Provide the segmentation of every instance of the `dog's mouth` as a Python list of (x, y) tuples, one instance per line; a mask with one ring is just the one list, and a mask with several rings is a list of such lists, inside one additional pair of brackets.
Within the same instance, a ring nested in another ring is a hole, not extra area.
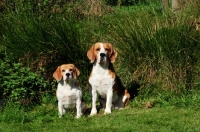
[(106, 61), (106, 57), (100, 57), (100, 62), (105, 62)]
[(101, 62), (105, 61), (104, 57), (101, 57), (100, 59), (100, 63)]
[(69, 81), (74, 79), (71, 77), (66, 76), (64, 79), (65, 81)]
[(66, 78), (65, 81), (66, 82), (68, 83), (74, 80), (73, 78)]
[(68, 77), (66, 77), (66, 80), (72, 80), (74, 78)]

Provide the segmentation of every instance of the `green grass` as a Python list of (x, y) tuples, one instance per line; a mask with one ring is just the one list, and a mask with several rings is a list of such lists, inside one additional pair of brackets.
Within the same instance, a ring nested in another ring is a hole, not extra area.
[[(48, 87), (38, 92), (41, 96), (40, 105), (35, 105), (31, 107), (24, 106), (20, 107), (11, 103), (11, 105), (5, 107), (0, 113), (0, 131), (12, 131), (16, 132), (21, 131), (54, 131), (58, 132), (67, 131), (120, 131), (142, 131), (146, 132), (151, 131), (166, 132), (177, 131), (200, 131), (200, 118), (199, 114), (200, 102), (199, 90), (200, 86), (200, 80), (199, 75), (200, 71), (199, 50), (200, 39), (199, 30), (194, 29), (195, 22), (199, 17), (199, 8), (186, 6), (181, 11), (176, 14), (161, 11), (161, 4), (153, 3), (149, 5), (140, 5), (129, 7), (116, 7), (113, 14), (105, 14), (102, 16), (92, 16), (83, 18), (69, 14), (65, 15), (66, 12), (54, 13), (46, 13), (35, 9), (33, 13), (31, 2), (28, 4), (16, 5), (20, 10), (8, 10), (8, 12), (2, 12), (0, 18), (0, 37), (2, 40), (0, 43), (5, 50), (1, 56), (8, 55), (13, 59), (6, 63), (3, 58), (0, 69), (13, 69), (10, 63), (19, 62), (37, 73), (38, 69), (44, 68), (44, 75), (46, 80), (50, 80)], [(90, 46), (98, 41), (104, 41), (112, 43), (118, 52), (118, 56), (116, 62), (114, 63), (115, 69), (123, 84), (127, 89), (134, 81), (140, 85), (139, 94), (130, 104), (127, 109), (120, 111), (115, 110), (109, 115), (104, 116), (101, 111), (99, 115), (92, 117), (83, 116), (81, 119), (75, 119), (73, 113), (69, 113), (61, 119), (58, 118), (57, 105), (54, 97), (42, 97), (46, 94), (45, 92), (55, 93), (55, 82), (51, 83), (53, 79), (52, 74), (59, 64), (66, 63), (74, 63), (81, 72), (79, 79), (83, 91), (84, 97), (88, 105), (92, 102), (89, 91), (88, 77), (92, 66), (87, 58), (86, 53)], [(145, 110), (144, 106), (149, 100), (152, 104), (153, 108)], [(3, 81), (3, 79), (8, 70), (4, 70), (0, 73)], [(0, 85), (0, 93), (6, 89)], [(18, 78), (13, 78), (13, 81), (19, 82)], [(10, 79), (14, 75), (9, 71)], [(30, 80), (31, 84), (37, 83)]]
[(9, 132), (14, 132), (25, 131), (29, 132), (40, 131), (50, 131), (61, 132), (65, 131), (78, 132), (99, 132), (103, 131), (110, 132), (130, 132), (135, 131), (148, 132), (152, 131), (153, 132), (180, 132), (178, 131), (185, 132), (196, 132), (200, 131), (200, 113), (199, 109), (184, 108), (172, 107), (155, 107), (148, 109), (145, 108), (129, 107), (123, 110), (113, 110), (112, 114), (107, 115), (103, 115), (101, 109), (100, 114), (92, 117), (84, 116), (79, 119), (75, 119), (72, 113), (69, 113), (62, 118), (58, 118), (57, 112), (57, 108), (51, 104), (46, 105), (42, 105), (38, 106), (31, 110), (25, 112), (17, 109), (13, 109), (12, 107), (8, 108), (6, 113), (1, 113), (0, 118), (1, 116), (0, 122), (1, 120), (0, 127), (0, 131)]

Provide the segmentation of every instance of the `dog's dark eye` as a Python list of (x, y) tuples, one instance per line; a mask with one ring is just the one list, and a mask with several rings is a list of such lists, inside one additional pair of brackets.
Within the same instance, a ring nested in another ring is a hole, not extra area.
[(109, 51), (109, 48), (105, 48), (106, 51)]
[(69, 71), (73, 71), (73, 69), (69, 69)]
[(64, 68), (62, 71), (63, 72), (65, 72)]
[(96, 51), (100, 51), (100, 48), (97, 48)]

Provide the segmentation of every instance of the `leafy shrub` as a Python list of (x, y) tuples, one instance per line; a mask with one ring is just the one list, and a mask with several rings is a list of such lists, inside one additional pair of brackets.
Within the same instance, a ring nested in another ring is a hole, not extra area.
[(1, 94), (0, 96), (3, 96), (5, 100), (6, 99), (7, 99), (11, 101), (18, 101), (18, 102), (23, 104), (27, 104), (31, 102), (36, 99), (38, 100), (42, 91), (44, 91), (47, 89), (48, 83), (42, 76), (43, 69), (42, 71), (42, 69), (36, 73), (34, 72), (29, 68), (22, 67), (20, 63), (16, 62), (13, 61), (12, 57), (9, 56), (5, 51), (1, 49), (0, 54), (1, 54), (0, 65), (0, 84), (1, 82), (0, 88)]

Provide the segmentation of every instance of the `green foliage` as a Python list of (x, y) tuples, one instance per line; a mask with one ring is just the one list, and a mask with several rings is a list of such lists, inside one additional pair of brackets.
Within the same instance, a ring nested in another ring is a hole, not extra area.
[(0, 82), (1, 82), (0, 88), (1, 94), (1, 98), (3, 95), (4, 99), (8, 99), (10, 101), (14, 102), (18, 101), (19, 103), (24, 104), (32, 103), (32, 101), (40, 100), (39, 97), (42, 91), (44, 91), (47, 89), (48, 83), (42, 76), (43, 69), (42, 71), (42, 69), (36, 73), (30, 70), (30, 68), (26, 68), (21, 66), (21, 64), (13, 61), (12, 56), (8, 56), (10, 55), (6, 54), (6, 51), (2, 50), (0, 53), (1, 53), (2, 57), (0, 60), (0, 65), (1, 63), (0, 70), (1, 68), (0, 74), (1, 78)]
[[(58, 66), (64, 63), (74, 63), (81, 72), (79, 79), (84, 94), (84, 98), (89, 104), (91, 100), (88, 82), (88, 78), (92, 66), (87, 58), (86, 52), (92, 44), (99, 41), (103, 41), (112, 43), (118, 52), (118, 56), (114, 65), (117, 73), (127, 89), (133, 82), (137, 82), (140, 86), (139, 95), (147, 98), (157, 93), (161, 93), (165, 96), (169, 96), (161, 91), (168, 90), (177, 93), (182, 93), (186, 96), (192, 90), (199, 87), (199, 55), (199, 31), (194, 28), (195, 21), (199, 18), (199, 10), (194, 10), (195, 8), (188, 6), (175, 15), (169, 12), (164, 13), (161, 11), (162, 7), (161, 2), (157, 1), (153, 3), (149, 0), (147, 5), (141, 4), (137, 6), (115, 8), (115, 13), (109, 14), (89, 15), (86, 17), (82, 18), (73, 13), (72, 8), (65, 8), (70, 5), (69, 1), (25, 1), (21, 2), (17, 1), (5, 1), (5, 11), (1, 13), (0, 20), (0, 35), (1, 39), (0, 44), (6, 47), (6, 54), (13, 54), (12, 59), (3, 59), (2, 64), (1, 75), (6, 77), (0, 78), (1, 82), (7, 84), (1, 85), (1, 92), (4, 92), (2, 86), (6, 87), (7, 94), (12, 94), (13, 97), (18, 96), (27, 96), (29, 98), (34, 94), (43, 89), (55, 93), (56, 83), (53, 79), (52, 74)], [(97, 12), (102, 8), (91, 8), (96, 4), (91, 4), (87, 1), (85, 5), (78, 6), (76, 2), (71, 5), (91, 11)], [(10, 72), (6, 74), (5, 67), (9, 67)], [(62, 9), (58, 12), (52, 12), (56, 9)], [(14, 78), (19, 81), (13, 80), (9, 82), (7, 81)], [(13, 93), (7, 87), (11, 87)], [(37, 96), (47, 96), (42, 94)], [(100, 2), (99, 6), (104, 3)], [(48, 84), (45, 80), (49, 80)], [(26, 71), (30, 72), (27, 75)], [(31, 88), (26, 89), (27, 86)], [(175, 96), (182, 96), (181, 94)]]

